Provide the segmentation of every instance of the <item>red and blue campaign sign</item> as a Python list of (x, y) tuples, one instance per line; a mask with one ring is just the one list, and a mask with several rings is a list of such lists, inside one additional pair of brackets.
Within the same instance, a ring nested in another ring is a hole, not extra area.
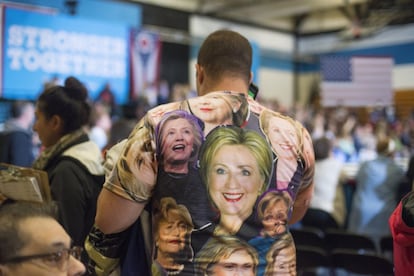
[(57, 84), (63, 84), (64, 79), (69, 76), (75, 76), (85, 84), (90, 94), (91, 99), (95, 99), (104, 85), (109, 83), (115, 95), (115, 99), (118, 104), (123, 104), (128, 100), (129, 92), (129, 59), (128, 48), (129, 28), (123, 25), (76, 18), (65, 15), (55, 15), (6, 7), (4, 13), (3, 36), (2, 40), (3, 48), (2, 86), (1, 97), (9, 99), (28, 99), (35, 100), (43, 88), (44, 84), (52, 79), (57, 80)]
[(156, 104), (157, 93), (155, 91), (159, 81), (159, 71), (161, 51), (161, 41), (159, 35), (152, 32), (141, 30), (131, 30), (131, 43), (130, 47), (131, 55), (131, 89), (132, 95), (130, 96), (134, 99), (140, 96), (144, 96), (148, 98), (149, 103), (152, 105)]

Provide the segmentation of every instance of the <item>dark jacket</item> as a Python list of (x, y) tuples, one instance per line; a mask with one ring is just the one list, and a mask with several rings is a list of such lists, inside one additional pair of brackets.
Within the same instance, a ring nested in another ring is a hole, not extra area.
[(86, 237), (92, 227), (95, 217), (97, 199), (104, 181), (104, 174), (101, 154), (98, 147), (85, 135), (66, 148), (58, 155), (50, 160), (45, 167), (49, 177), (52, 199), (57, 202), (59, 209), (59, 220), (67, 231), (73, 240), (75, 245), (83, 246)]
[(34, 157), (32, 137), (32, 133), (19, 127), (7, 128), (4, 131), (0, 132), (0, 162), (26, 167), (30, 167), (34, 161)]

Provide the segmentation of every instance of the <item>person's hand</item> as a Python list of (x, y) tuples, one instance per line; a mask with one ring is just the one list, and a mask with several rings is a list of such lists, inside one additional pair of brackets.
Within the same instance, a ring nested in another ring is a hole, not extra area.
[(116, 171), (116, 180), (119, 180), (120, 184), (127, 192), (132, 199), (137, 202), (145, 202), (150, 198), (152, 190), (156, 183), (157, 170), (158, 164), (156, 160), (155, 147), (155, 143), (152, 139), (152, 129), (142, 123), (133, 132), (131, 136), (127, 140), (120, 158), (117, 162)]

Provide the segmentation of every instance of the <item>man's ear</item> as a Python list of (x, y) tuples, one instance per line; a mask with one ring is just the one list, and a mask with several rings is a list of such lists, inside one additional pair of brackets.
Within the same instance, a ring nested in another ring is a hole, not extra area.
[(252, 71), (250, 72), (250, 76), (249, 85), (253, 80), (254, 75)]
[(196, 73), (196, 80), (198, 84), (202, 84), (204, 80), (204, 69), (198, 64), (195, 65)]
[(51, 126), (53, 130), (58, 130), (62, 128), (63, 126), (63, 122), (60, 116), (56, 115), (53, 115), (50, 120), (50, 126)]

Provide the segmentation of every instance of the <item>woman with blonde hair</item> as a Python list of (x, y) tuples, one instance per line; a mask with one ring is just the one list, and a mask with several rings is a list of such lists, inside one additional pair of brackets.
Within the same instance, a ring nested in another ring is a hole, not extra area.
[(256, 275), (256, 267), (258, 263), (257, 253), (250, 245), (234, 236), (228, 236), (219, 236), (211, 238), (197, 255), (195, 261), (195, 265), (196, 275), (202, 276), (217, 275), (234, 275), (238, 273), (237, 275), (242, 275), (251, 276)]
[(257, 198), (264, 192), (267, 187), (271, 172), (272, 162), (272, 158), (271, 151), (265, 139), (260, 135), (254, 131), (232, 126), (225, 127), (218, 127), (209, 133), (200, 153), (200, 171), (201, 177), (207, 188), (210, 199), (219, 212), (220, 219), (215, 231), (216, 234), (235, 234), (243, 236), (247, 239), (252, 238), (252, 233), (247, 230), (248, 226), (255, 223), (253, 211)]
[[(284, 190), (288, 191), (294, 201), (298, 191), (307, 187), (303, 187), (302, 183), (309, 183), (309, 179), (313, 178), (313, 170), (305, 170), (305, 164), (315, 161), (313, 152), (312, 141), (310, 137), (306, 132), (303, 126), (293, 119), (276, 112), (269, 110), (263, 110), (260, 119), (260, 126), (267, 138), (276, 157), (274, 178), (270, 187), (280, 190)], [(308, 171), (306, 176), (305, 171)]]
[(214, 128), (221, 125), (228, 125), (243, 126), (248, 118), (248, 104), (244, 94), (229, 92), (222, 92), (218, 93), (212, 92), (200, 97), (189, 99), (183, 102), (181, 108), (188, 111), (205, 122), (205, 136)]
[(153, 224), (155, 247), (152, 269), (154, 275), (178, 275), (188, 275), (192, 273), (192, 267), (191, 263), (193, 258), (193, 250), (191, 246), (191, 233), (194, 228), (190, 214), (187, 208), (183, 205), (179, 204), (171, 197), (161, 198), (161, 200), (154, 215)]
[(266, 256), (267, 266), (264, 274), (265, 276), (284, 275), (296, 276), (297, 273), (296, 268), (296, 251), (295, 244), (291, 235), (289, 231), (277, 239), (269, 250)]
[(271, 189), (264, 194), (259, 200), (257, 206), (257, 217), (262, 223), (263, 228), (258, 236), (248, 241), (248, 243), (256, 249), (259, 257), (258, 274), (263, 275), (267, 262), (266, 256), (273, 243), (279, 239), (285, 234), (287, 233), (288, 225), (288, 219), (290, 215), (291, 205), (292, 204), (290, 196), (287, 191), (280, 191), (273, 189)]

